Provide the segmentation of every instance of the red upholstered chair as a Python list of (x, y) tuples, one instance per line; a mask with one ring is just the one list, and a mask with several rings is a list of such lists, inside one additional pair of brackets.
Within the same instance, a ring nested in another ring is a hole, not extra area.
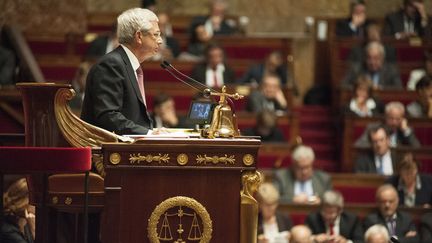
[[(48, 190), (48, 174), (55, 173), (80, 173), (85, 172), (84, 191), (84, 230), (84, 242), (87, 242), (87, 233), (88, 195), (88, 184), (89, 172), (91, 168), (91, 163), (92, 153), (91, 148), (72, 148), (50, 147), (0, 147), (0, 181), (3, 182), (3, 174), (29, 174), (34, 175), (36, 174), (43, 175), (43, 199), (41, 205), (36, 205), (36, 242), (47, 242), (47, 237), (42, 235), (47, 233), (51, 233), (46, 224), (49, 220), (47, 217), (47, 203), (49, 190)], [(3, 185), (0, 186), (1, 194), (3, 196)], [(31, 195), (31, 180), (28, 187)], [(3, 209), (3, 200), (0, 200), (0, 205)]]

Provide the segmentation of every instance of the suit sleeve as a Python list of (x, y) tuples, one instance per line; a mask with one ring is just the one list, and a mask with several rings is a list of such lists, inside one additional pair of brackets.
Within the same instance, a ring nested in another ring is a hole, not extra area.
[(117, 63), (111, 60), (105, 63), (95, 66), (91, 76), (92, 80), (92, 88), (91, 92), (93, 93), (95, 98), (93, 101), (94, 113), (97, 124), (101, 124), (106, 130), (113, 131), (118, 134), (147, 134), (150, 129), (143, 126), (141, 126), (126, 118), (121, 112), (123, 105), (125, 86), (125, 82), (129, 82), (129, 80), (125, 79), (126, 71)]
[(351, 239), (353, 242), (354, 243), (362, 243), (364, 238), (364, 236), (363, 238), (364, 232), (361, 223), (361, 222), (357, 216), (354, 216), (354, 222), (353, 229), (351, 233)]

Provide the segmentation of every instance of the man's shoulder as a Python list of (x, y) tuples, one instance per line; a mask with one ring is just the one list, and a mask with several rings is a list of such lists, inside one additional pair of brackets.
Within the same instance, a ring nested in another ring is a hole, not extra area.
[(313, 177), (318, 178), (324, 180), (328, 180), (330, 179), (330, 175), (328, 173), (321, 170), (314, 170), (314, 172)]

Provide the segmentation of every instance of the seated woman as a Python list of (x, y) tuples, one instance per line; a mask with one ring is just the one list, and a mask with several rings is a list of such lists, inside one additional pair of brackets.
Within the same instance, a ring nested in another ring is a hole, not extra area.
[(378, 115), (383, 114), (384, 108), (382, 103), (376, 99), (372, 97), (372, 82), (366, 76), (362, 75), (357, 78), (357, 82), (354, 85), (353, 97), (351, 99), (349, 103), (345, 108), (345, 114), (352, 114), (356, 116), (363, 117), (370, 117)]
[(5, 243), (33, 243), (35, 235), (35, 221), (34, 208), (29, 205), (29, 201), (27, 184), (25, 178), (21, 178), (12, 184), (3, 195), (3, 199), (4, 205), (3, 210), (4, 216), (4, 220), (0, 230), (0, 242)]
[(392, 184), (397, 190), (399, 195), (399, 204), (408, 207), (421, 206), (427, 208), (431, 207), (432, 203), (432, 175), (423, 174), (419, 173), (418, 168), (418, 164), (411, 153), (409, 153), (404, 155), (402, 159), (398, 164), (398, 175), (393, 176), (388, 179), (388, 183)]
[(260, 212), (258, 218), (258, 243), (288, 242), (289, 236), (289, 231), (292, 226), (292, 222), (287, 216), (277, 212), (277, 210), (279, 199), (279, 194), (275, 187), (270, 183), (263, 183), (259, 188), (257, 194), (257, 198), (259, 205)]

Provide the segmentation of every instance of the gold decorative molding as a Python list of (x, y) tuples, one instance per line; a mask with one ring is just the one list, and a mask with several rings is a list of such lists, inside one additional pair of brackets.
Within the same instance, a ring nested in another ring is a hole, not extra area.
[(111, 164), (116, 165), (120, 163), (121, 159), (121, 157), (119, 153), (113, 153), (111, 154), (110, 155), (109, 160)]
[(205, 154), (203, 155), (197, 155), (196, 160), (197, 164), (202, 164), (206, 165), (208, 163), (218, 164), (219, 163), (224, 163), (225, 165), (230, 164), (235, 164), (235, 157), (234, 155), (230, 155), (229, 157), (225, 154), (226, 155), (221, 157), (217, 156), (214, 156), (210, 157)]
[(243, 157), (243, 164), (247, 166), (249, 166), (253, 164), (254, 162), (254, 157), (250, 154), (245, 154)]
[(160, 164), (163, 162), (167, 164), (168, 164), (170, 159), (169, 154), (164, 154), (163, 156), (160, 152), (158, 155), (153, 155), (149, 154), (145, 155), (141, 155), (141, 153), (137, 153), (139, 154), (130, 154), (130, 159), (129, 157), (130, 164), (135, 164), (135, 163), (139, 164), (141, 162), (145, 162), (150, 163), (154, 162), (154, 161), (159, 163)]
[(100, 154), (93, 153), (92, 156), (92, 162), (94, 165), (97, 172), (101, 177), (105, 178), (106, 173), (105, 172), (103, 161), (103, 156), (104, 155)]
[(60, 88), (55, 95), (54, 105), (55, 115), (59, 128), (67, 142), (74, 147), (100, 147), (102, 143), (123, 141), (124, 142), (132, 142), (132, 139), (117, 135), (83, 121), (74, 114), (67, 103), (75, 96), (75, 92), (73, 89), (65, 88)]
[(71, 197), (66, 197), (65, 202), (63, 202), (67, 205), (71, 205), (73, 200), (72, 199)]
[(258, 204), (253, 195), (257, 190), (262, 180), (261, 174), (257, 171), (245, 171), (242, 176), (242, 181), (243, 187), (240, 194), (241, 195), (240, 212), (240, 243), (256, 243), (257, 238), (258, 212)]
[[(148, 237), (151, 243), (160, 243), (160, 240), (166, 241), (169, 240), (173, 240), (171, 228), (169, 224), (168, 217), (179, 217), (179, 218), (187, 216), (193, 217), (192, 223), (187, 239), (195, 241), (199, 240), (200, 243), (206, 243), (210, 242), (212, 235), (212, 221), (209, 214), (204, 206), (194, 199), (189, 197), (177, 196), (165, 200), (155, 207), (148, 221), (149, 221), (147, 230), (148, 232)], [(186, 229), (184, 229), (181, 223), (176, 230), (178, 238), (176, 242), (187, 242), (182, 239), (182, 235)], [(193, 227), (199, 227), (197, 215), (201, 218), (203, 229), (202, 234), (200, 228), (198, 231), (201, 235), (194, 235)], [(174, 207), (178, 207), (177, 213), (170, 214), (166, 211)], [(158, 233), (158, 228), (159, 220), (163, 214), (164, 218), (160, 227), (159, 234)], [(186, 213), (183, 207), (189, 208), (195, 212), (191, 214)]]
[(57, 204), (58, 202), (58, 198), (59, 197), (56, 196), (52, 197), (52, 202), (53, 204)]
[(177, 162), (179, 165), (183, 165), (182, 166), (187, 164), (188, 162), (188, 155), (184, 153), (182, 153), (178, 155), (177, 158)]

